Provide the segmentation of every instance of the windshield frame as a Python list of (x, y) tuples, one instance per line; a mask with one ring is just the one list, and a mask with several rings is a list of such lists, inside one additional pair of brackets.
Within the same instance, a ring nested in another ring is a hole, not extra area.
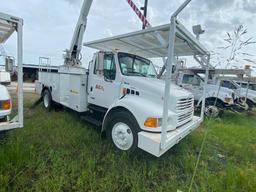
[(250, 83), (251, 89), (251, 90), (256, 91), (256, 83)]
[[(118, 52), (117, 54), (119, 66), (120, 68), (121, 74), (125, 76), (135, 76), (142, 77), (153, 78), (157, 78), (157, 72), (155, 67), (151, 60), (145, 58), (137, 55), (123, 52)], [(142, 73), (134, 71), (133, 70), (134, 74), (135, 75), (132, 75), (124, 74), (122, 68), (120, 60), (120, 56), (122, 55), (123, 56), (131, 57), (133, 60), (133, 66), (135, 62), (135, 59), (144, 60), (148, 62), (149, 64), (149, 68), (151, 65), (155, 74), (155, 76), (146, 75)], [(137, 73), (138, 75), (135, 74)]]
[(238, 83), (234, 81), (230, 81), (236, 88), (236, 90), (242, 88), (242, 86), (238, 84)]

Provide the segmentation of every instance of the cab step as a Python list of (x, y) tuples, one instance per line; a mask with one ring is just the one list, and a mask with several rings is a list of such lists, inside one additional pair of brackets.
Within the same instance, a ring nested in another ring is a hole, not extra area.
[(80, 119), (94, 125), (98, 127), (101, 127), (102, 125), (102, 121), (98, 120), (91, 115), (82, 115), (84, 116), (80, 116)]

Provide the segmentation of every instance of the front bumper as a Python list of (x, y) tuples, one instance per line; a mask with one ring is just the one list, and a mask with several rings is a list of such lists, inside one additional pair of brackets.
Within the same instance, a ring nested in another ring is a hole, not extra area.
[(155, 156), (159, 157), (167, 151), (185, 137), (195, 129), (201, 125), (202, 119), (199, 117), (194, 116), (192, 120), (184, 125), (174, 130), (167, 133), (167, 140), (166, 140), (164, 148), (161, 148), (161, 133), (153, 133), (142, 131), (138, 133), (138, 147), (147, 152)]
[(0, 119), (2, 119), (11, 114), (11, 109), (9, 110), (0, 110)]

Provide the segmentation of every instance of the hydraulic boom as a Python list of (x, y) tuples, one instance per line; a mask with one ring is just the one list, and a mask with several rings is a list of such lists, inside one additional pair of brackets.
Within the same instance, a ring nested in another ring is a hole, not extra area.
[(87, 19), (91, 6), (93, 0), (84, 0), (83, 4), (78, 21), (75, 29), (71, 43), (70, 48), (65, 51), (66, 52), (65, 57), (65, 65), (72, 66), (81, 65), (80, 59), (81, 61), (80, 55), (82, 47), (82, 43), (84, 34), (86, 29), (87, 23)]

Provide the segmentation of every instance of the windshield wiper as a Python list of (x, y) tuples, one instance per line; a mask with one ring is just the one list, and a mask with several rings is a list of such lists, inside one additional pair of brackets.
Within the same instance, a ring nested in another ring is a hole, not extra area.
[(147, 76), (138, 72), (132, 71), (133, 72), (128, 72), (127, 75), (131, 75), (136, 76), (138, 75), (143, 77), (147, 77)]

